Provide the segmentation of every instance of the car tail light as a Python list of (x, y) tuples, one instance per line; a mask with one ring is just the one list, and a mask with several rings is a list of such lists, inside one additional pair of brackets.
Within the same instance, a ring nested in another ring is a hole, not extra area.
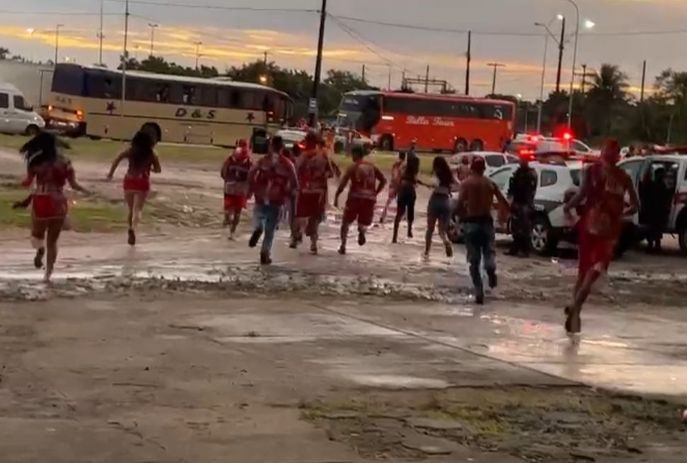
[(681, 192), (677, 194), (676, 193), (675, 199), (674, 201), (676, 205), (685, 204), (687, 204), (687, 192)]
[(76, 116), (78, 120), (83, 120), (84, 116), (84, 114), (82, 110), (76, 110)]

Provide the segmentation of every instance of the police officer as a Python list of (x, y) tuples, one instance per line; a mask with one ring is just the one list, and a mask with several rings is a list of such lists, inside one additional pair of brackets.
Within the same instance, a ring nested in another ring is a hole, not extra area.
[(535, 170), (529, 166), (529, 162), (526, 156), (521, 156), (519, 166), (511, 178), (508, 191), (508, 198), (511, 204), (511, 226), (513, 238), (512, 246), (506, 254), (514, 256), (522, 255), (528, 258), (530, 252), (531, 241), (532, 218), (534, 211), (534, 201), (537, 185), (537, 174)]

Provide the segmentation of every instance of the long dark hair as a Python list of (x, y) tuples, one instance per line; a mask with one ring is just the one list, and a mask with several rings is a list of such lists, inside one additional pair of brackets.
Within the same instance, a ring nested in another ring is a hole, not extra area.
[(405, 177), (410, 179), (414, 179), (418, 176), (420, 169), (420, 160), (418, 156), (414, 155), (406, 155)]
[(453, 174), (449, 165), (445, 158), (442, 156), (436, 156), (433, 161), (432, 170), (438, 179), (441, 186), (450, 186), (453, 182)]
[(57, 158), (56, 137), (48, 132), (40, 132), (21, 147), (19, 151), (24, 155), (27, 164), (27, 168), (46, 162), (54, 162)]
[(142, 167), (151, 161), (154, 155), (154, 141), (148, 132), (140, 131), (136, 133), (131, 142), (130, 158), (129, 159), (133, 166), (138, 167)]

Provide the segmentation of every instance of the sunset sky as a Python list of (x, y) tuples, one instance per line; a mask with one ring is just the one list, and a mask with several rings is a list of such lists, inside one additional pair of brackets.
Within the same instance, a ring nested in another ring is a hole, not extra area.
[[(564, 0), (329, 0), (329, 13), (335, 17), (328, 20), (325, 48), (325, 68), (344, 68), (359, 72), (363, 63), (367, 63), (369, 80), (385, 88), (390, 68), (394, 85), (398, 87), (403, 69), (410, 75), (424, 74), (425, 65), (430, 64), (432, 77), (449, 80), (459, 91), (463, 88), (466, 35), (460, 31), (473, 29), (473, 88), (475, 94), (482, 95), (491, 91), (491, 72), (486, 63), (496, 61), (507, 65), (499, 70), (497, 91), (534, 98), (538, 95), (544, 40), (534, 22), (549, 22), (558, 12), (567, 16), (570, 30), (574, 27), (574, 8)], [(186, 8), (181, 5), (317, 10), (321, 0), (131, 0), (130, 51), (141, 59), (148, 55), (150, 43), (149, 22), (158, 23), (154, 50), (168, 59), (191, 65), (195, 60), (195, 42), (203, 41), (201, 62), (221, 68), (256, 59), (266, 50), (270, 59), (285, 67), (313, 69), (319, 15), (313, 11), (254, 11), (219, 9)], [(639, 86), (642, 60), (647, 59), (650, 82), (663, 68), (687, 69), (687, 57), (681, 47), (687, 37), (687, 0), (577, 0), (584, 18), (596, 22), (595, 28), (581, 35), (578, 61), (597, 69), (602, 62), (617, 64), (630, 76), (632, 86)], [(100, 0), (0, 0), (0, 45), (29, 58), (47, 60), (54, 56), (54, 25), (63, 24), (61, 32), (60, 59), (71, 58), (84, 65), (97, 62)], [(105, 4), (105, 63), (114, 67), (123, 46), (123, 0), (107, 0)], [(429, 31), (368, 24), (340, 17), (352, 17), (389, 23), (406, 24), (453, 31)], [(555, 77), (556, 46), (550, 41), (546, 87), (552, 87)], [(572, 40), (566, 49), (564, 81), (569, 82), (572, 51)], [(554, 20), (551, 27), (558, 33), (561, 24)]]

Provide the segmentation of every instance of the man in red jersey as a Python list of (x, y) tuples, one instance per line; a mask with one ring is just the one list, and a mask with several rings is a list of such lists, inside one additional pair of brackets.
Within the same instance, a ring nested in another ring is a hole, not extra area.
[(224, 182), (224, 201), (225, 225), (230, 225), (230, 234), (229, 239), (233, 240), (238, 225), (240, 221), (242, 210), (246, 208), (248, 198), (249, 186), (249, 173), (252, 167), (253, 163), (250, 156), (250, 152), (246, 140), (240, 140), (236, 149), (226, 160), (222, 168), (221, 175)]
[(346, 253), (346, 248), (348, 233), (351, 224), (357, 220), (358, 224), (358, 245), (363, 246), (366, 242), (366, 230), (372, 224), (377, 195), (385, 188), (387, 181), (382, 172), (373, 163), (363, 160), (364, 154), (362, 147), (354, 147), (351, 152), (354, 163), (345, 173), (336, 192), (334, 204), (337, 208), (340, 195), (350, 182), (350, 187), (341, 227), (341, 245), (338, 252), (343, 255)]
[(274, 236), (278, 223), (281, 209), (298, 188), (298, 182), (293, 165), (289, 159), (282, 154), (283, 146), (282, 137), (274, 136), (271, 142), (270, 152), (257, 162), (250, 174), (251, 191), (255, 196), (255, 205), (254, 212), (255, 228), (249, 242), (251, 248), (256, 246), (264, 231), (264, 236), (260, 256), (261, 264), (268, 265), (272, 263), (271, 252)]
[(328, 180), (334, 176), (335, 172), (331, 162), (324, 151), (320, 149), (318, 136), (313, 132), (309, 132), (304, 140), (305, 148), (303, 152), (296, 161), (296, 169), (299, 185), (299, 191), (296, 209), (296, 220), (290, 247), (295, 248), (302, 239), (303, 228), (306, 234), (311, 240), (311, 252), (316, 255), (318, 251), (317, 243), (319, 232), (319, 225), (324, 218), (328, 197)]

